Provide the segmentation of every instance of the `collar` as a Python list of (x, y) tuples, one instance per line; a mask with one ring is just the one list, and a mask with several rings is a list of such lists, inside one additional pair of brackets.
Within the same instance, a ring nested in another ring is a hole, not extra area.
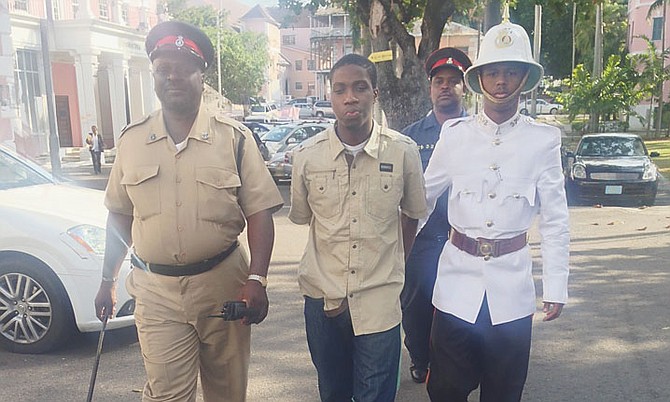
[[(363, 151), (373, 158), (378, 159), (382, 133), (382, 126), (373, 120), (373, 126), (371, 136), (363, 150)], [(343, 144), (337, 135), (335, 129), (335, 124), (328, 129), (328, 138), (330, 150), (330, 156), (331, 160), (335, 160), (345, 149)]]
[(477, 114), (476, 119), (476, 124), (486, 133), (490, 135), (504, 135), (510, 132), (520, 123), (521, 119), (521, 114), (517, 111), (511, 118), (504, 122), (500, 124), (496, 123), (492, 120), (482, 111), (481, 113)]
[[(193, 139), (200, 142), (211, 144), (212, 142), (212, 137), (210, 131), (210, 124), (209, 118), (212, 113), (207, 108), (202, 101), (201, 101), (198, 113), (186, 139)], [(164, 122), (162, 109), (157, 113), (155, 118), (150, 126), (146, 139), (147, 144), (153, 143), (159, 141), (168, 137), (168, 132)]]

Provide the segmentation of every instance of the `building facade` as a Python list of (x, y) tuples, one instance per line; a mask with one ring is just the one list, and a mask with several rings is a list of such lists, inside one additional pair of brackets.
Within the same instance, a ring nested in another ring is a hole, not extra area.
[[(144, 39), (147, 31), (159, 21), (155, 0), (130, 0), (122, 1), (96, 0), (8, 0), (6, 18), (9, 22), (12, 76), (5, 81), (3, 91), (9, 93), (7, 111), (3, 112), (1, 124), (9, 127), (0, 134), (0, 142), (12, 142), (19, 152), (32, 156), (48, 153), (49, 123), (50, 116), (47, 86), (47, 73), (51, 77), (53, 104), (51, 115), (55, 121), (60, 148), (81, 147), (92, 125), (97, 125), (104, 137), (107, 147), (113, 147), (123, 127), (129, 123), (154, 110), (158, 106), (153, 92), (149, 61), (144, 50)], [(0, 21), (6, 16), (2, 13)]]

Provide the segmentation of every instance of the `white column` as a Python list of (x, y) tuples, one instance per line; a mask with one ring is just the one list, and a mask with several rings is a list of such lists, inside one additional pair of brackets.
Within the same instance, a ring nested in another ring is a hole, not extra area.
[(93, 19), (94, 17), (90, 2), (92, 0), (79, 0), (79, 9), (76, 16), (77, 19)]
[(147, 65), (147, 69), (142, 69), (141, 74), (142, 83), (143, 103), (144, 109), (142, 114), (148, 114), (158, 109), (159, 107), (157, 99), (155, 95), (154, 87), (153, 82), (153, 77), (150, 70)]
[(119, 56), (114, 58), (108, 67), (108, 76), (111, 116), (114, 136), (116, 141), (123, 127), (127, 126), (125, 100), (126, 102), (125, 84), (125, 80), (128, 70), (128, 62)]
[(98, 55), (92, 54), (79, 54), (75, 56), (75, 67), (77, 86), (78, 102), (79, 104), (82, 144), (85, 143), (85, 138), (92, 125), (98, 125), (96, 105), (96, 88), (99, 62)]

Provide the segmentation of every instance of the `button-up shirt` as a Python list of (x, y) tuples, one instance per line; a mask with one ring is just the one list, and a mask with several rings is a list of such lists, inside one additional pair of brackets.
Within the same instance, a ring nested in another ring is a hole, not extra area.
[(419, 155), (415, 143), (403, 135), (374, 123), (371, 137), (363, 150), (354, 157), (350, 167), (346, 160), (344, 148), (333, 127), (306, 141), (294, 154), (290, 219), (297, 224), (310, 224), (308, 243), (299, 266), (299, 284), (304, 296), (324, 299), (324, 311), (337, 309), (346, 297), (355, 335), (383, 332), (399, 324), (401, 317), (399, 297), (404, 281), (404, 256), (401, 232), (400, 212), (413, 219), (422, 218), (426, 212), (424, 183)]
[(117, 156), (111, 172), (106, 192), (105, 204), (111, 212), (133, 216), (132, 235), (135, 251), (141, 258), (152, 263), (178, 265), (198, 262), (216, 255), (230, 246), (244, 229), (246, 217), (266, 209), (277, 210), (283, 202), (280, 194), (267, 170), (251, 133), (238, 122), (211, 112), (202, 105), (188, 136), (184, 147), (180, 152), (168, 135), (161, 110), (126, 128), (117, 145)]
[[(425, 174), (429, 212), (441, 194), (447, 191), (449, 195), (449, 221), (454, 229), (473, 238), (501, 239), (510, 238), (528, 231), (535, 217), (539, 214), (539, 230), (541, 238), (544, 301), (565, 303), (567, 299), (569, 230), (568, 213), (560, 155), (560, 132), (557, 128), (538, 123), (529, 117), (517, 114), (500, 126), (481, 113), (475, 116), (454, 120), (444, 125), (441, 136)], [(493, 325), (528, 316), (536, 311), (535, 296), (531, 258), (528, 246), (516, 252), (488, 259), (473, 256), (458, 249), (449, 241), (441, 254), (433, 297), (435, 307), (471, 323), (475, 321), (486, 293)]]

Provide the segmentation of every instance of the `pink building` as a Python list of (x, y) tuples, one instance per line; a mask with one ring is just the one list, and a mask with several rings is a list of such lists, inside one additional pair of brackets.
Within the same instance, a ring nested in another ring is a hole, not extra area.
[[(13, 74), (0, 73), (0, 83), (3, 93), (8, 93), (5, 110), (0, 116), (0, 125), (4, 128), (0, 134), (0, 142), (12, 142), (19, 151), (32, 156), (48, 153), (49, 124), (48, 97), (53, 96), (55, 107), (54, 114), (61, 148), (80, 147), (91, 125), (97, 125), (104, 136), (107, 144), (111, 147), (126, 124), (155, 109), (156, 103), (153, 94), (150, 66), (144, 50), (144, 39), (147, 31), (159, 21), (156, 11), (156, 0), (3, 0), (8, 7), (0, 9), (0, 27), (11, 33), (7, 42), (11, 47), (11, 66)], [(52, 92), (48, 93), (46, 75), (51, 70)], [(45, 65), (43, 57), (46, 51), (50, 60)], [(43, 43), (41, 37), (47, 37), (47, 43)]]

